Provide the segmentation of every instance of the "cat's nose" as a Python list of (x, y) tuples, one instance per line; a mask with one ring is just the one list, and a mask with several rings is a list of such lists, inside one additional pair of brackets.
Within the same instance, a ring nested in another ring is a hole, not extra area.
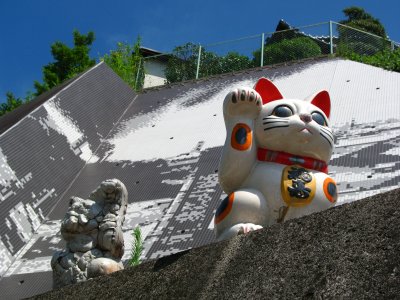
[(301, 114), (299, 116), (302, 121), (306, 123), (310, 123), (312, 121), (312, 117), (311, 114), (305, 113)]

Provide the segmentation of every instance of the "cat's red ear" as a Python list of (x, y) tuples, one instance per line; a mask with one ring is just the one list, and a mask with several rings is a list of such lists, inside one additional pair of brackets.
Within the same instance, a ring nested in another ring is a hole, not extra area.
[(254, 88), (260, 95), (264, 104), (268, 103), (275, 100), (283, 99), (283, 97), (276, 86), (269, 80), (268, 79), (263, 77), (258, 80), (254, 87)]
[(330, 97), (329, 93), (327, 91), (323, 90), (310, 97), (310, 99), (309, 101), (314, 105), (321, 109), (329, 119), (330, 115), (331, 105)]

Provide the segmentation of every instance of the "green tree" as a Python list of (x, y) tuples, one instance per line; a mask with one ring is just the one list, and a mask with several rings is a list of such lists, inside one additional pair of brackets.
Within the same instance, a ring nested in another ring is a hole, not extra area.
[[(197, 64), (198, 60), (199, 46), (192, 43), (187, 43), (183, 45), (175, 47), (172, 54), (169, 58), (165, 72), (168, 83), (194, 79), (196, 78)], [(231, 72), (250, 68), (254, 66), (253, 61), (246, 56), (235, 52), (229, 52), (225, 55), (221, 56), (215, 53), (202, 48), (201, 55), (199, 73), (199, 78), (204, 77)]]
[[(317, 43), (308, 37), (296, 37), (291, 39), (283, 39), (278, 42), (274, 42), (265, 46), (264, 51), (264, 65), (268, 65), (273, 64), (302, 59), (316, 56), (321, 55), (321, 49)], [(254, 64), (258, 66), (260, 65), (261, 56), (261, 52), (262, 51), (258, 50), (253, 53), (254, 55)]]
[(110, 51), (110, 53), (105, 55), (102, 59), (105, 63), (109, 66), (130, 86), (135, 90), (139, 90), (143, 86), (145, 73), (144, 68), (142, 56), (140, 52), (141, 39), (138, 37), (134, 45), (132, 46), (126, 43), (121, 42), (117, 43), (117, 49)]
[(36, 81), (33, 83), (36, 90), (36, 96), (46, 91), (68, 79), (73, 77), (89, 68), (95, 64), (95, 60), (89, 57), (90, 48), (95, 38), (94, 32), (90, 32), (87, 34), (81, 34), (76, 29), (73, 33), (74, 45), (72, 48), (61, 42), (56, 42), (51, 45), (51, 52), (55, 61), (48, 64), (43, 67), (43, 83)]
[(242, 55), (237, 52), (229, 52), (223, 56), (219, 56), (211, 52), (203, 51), (202, 56), (200, 67), (200, 72), (199, 76), (204, 77), (212, 75), (222, 74), (236, 71), (243, 70), (254, 67), (254, 62), (245, 55)]
[(352, 6), (344, 9), (343, 12), (347, 18), (347, 19), (340, 21), (341, 24), (345, 25), (362, 30), (363, 31), (369, 32), (381, 37), (387, 38), (386, 32), (384, 27), (378, 19), (373, 17), (373, 16), (366, 12), (363, 8), (359, 7)]
[(11, 92), (7, 92), (6, 95), (6, 102), (0, 104), (0, 116), (1, 116), (13, 110), (23, 104), (24, 102), (25, 101), (20, 98), (18, 98)]
[(228, 52), (227, 55), (223, 56), (222, 63), (222, 69), (224, 73), (229, 72), (242, 70), (250, 68), (255, 67), (252, 60), (247, 56), (246, 55), (242, 55), (237, 52)]
[(167, 65), (165, 71), (166, 78), (168, 83), (179, 82), (186, 80), (190, 80), (196, 78), (196, 69), (197, 57), (199, 49), (199, 46), (189, 42), (183, 45), (175, 47), (172, 53), (169, 57)]
[[(338, 26), (339, 38), (336, 54), (347, 57), (352, 53), (363, 55), (372, 55), (391, 46), (387, 39), (386, 32), (384, 27), (379, 20), (375, 18), (364, 10), (363, 8), (357, 7), (347, 7), (343, 11), (347, 19), (340, 21), (340, 23), (349, 27)], [(358, 30), (351, 29), (353, 28), (358, 29)], [(359, 30), (364, 32), (357, 31)], [(369, 33), (374, 35), (367, 34)]]
[(347, 18), (346, 20), (342, 20), (340, 23), (354, 28), (374, 34), (376, 37), (372, 36), (369, 34), (357, 31), (347, 27), (339, 26), (339, 39), (336, 51), (337, 55), (356, 61), (382, 68), (391, 71), (400, 72), (400, 49), (398, 48), (394, 50), (391, 49), (391, 43), (387, 38), (385, 29), (378, 19), (375, 18), (360, 7), (348, 7), (343, 10), (343, 12)]
[(371, 65), (385, 69), (391, 71), (400, 72), (400, 48), (393, 51), (389, 49), (385, 49), (374, 54), (369, 56), (365, 55), (360, 55), (356, 53), (349, 53), (347, 57), (352, 60)]

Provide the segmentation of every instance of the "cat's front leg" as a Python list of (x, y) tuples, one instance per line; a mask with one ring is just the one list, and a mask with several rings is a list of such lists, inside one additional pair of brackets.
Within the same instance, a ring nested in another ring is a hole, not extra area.
[(244, 234), (246, 234), (252, 231), (258, 230), (264, 228), (260, 225), (258, 225), (251, 223), (239, 223), (227, 229), (217, 237), (217, 241), (221, 241), (224, 240), (229, 239), (237, 235)]
[(239, 234), (245, 234), (251, 231), (257, 230), (269, 224), (268, 215), (269, 217), (269, 207), (262, 193), (254, 189), (242, 189), (229, 194), (220, 204), (215, 214), (214, 221), (214, 228), (217, 240), (219, 241), (230, 238)]
[(219, 168), (219, 177), (220, 183), (226, 193), (230, 193), (240, 187), (249, 174), (256, 160), (256, 153), (257, 149), (254, 137), (254, 121), (260, 113), (262, 105), (261, 97), (255, 90), (248, 88), (240, 88), (230, 92), (225, 98), (223, 105), (223, 109), (226, 128), (226, 139)]

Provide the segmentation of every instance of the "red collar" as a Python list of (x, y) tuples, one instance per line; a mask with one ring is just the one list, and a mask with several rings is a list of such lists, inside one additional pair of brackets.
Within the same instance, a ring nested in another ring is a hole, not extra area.
[(299, 156), (291, 154), (285, 152), (269, 150), (268, 149), (258, 148), (257, 154), (258, 160), (263, 161), (273, 162), (288, 165), (292, 165), (296, 164), (308, 169), (312, 169), (321, 172), (328, 173), (328, 169), (327, 164), (323, 161), (308, 157)]

